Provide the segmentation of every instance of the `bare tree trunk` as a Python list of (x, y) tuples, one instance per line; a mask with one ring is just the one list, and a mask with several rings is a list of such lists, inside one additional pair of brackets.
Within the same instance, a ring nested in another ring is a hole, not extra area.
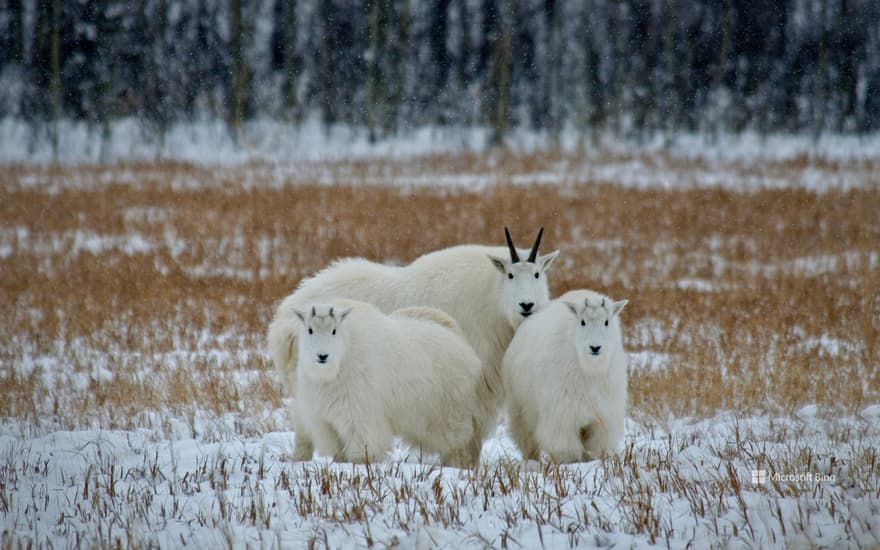
[[(407, 61), (407, 49), (410, 39), (410, 0), (405, 0), (396, 18), (396, 37), (389, 52), (388, 87), (387, 113), (383, 121), (383, 130), (385, 134), (396, 132), (406, 87), (406, 74), (405, 65)], [(390, 8), (389, 15), (394, 11)]]
[[(720, 95), (724, 82), (724, 78), (726, 74), (727, 60), (730, 54), (732, 14), (733, 10), (732, 0), (725, 0), (722, 19), (721, 40), (718, 57), (712, 78), (712, 83), (709, 91), (711, 98), (713, 92)], [(716, 118), (710, 129), (713, 141), (716, 137), (723, 128), (723, 118), (719, 112)], [(709, 107), (714, 111), (718, 107), (713, 105)]]
[(61, 0), (52, 0), (50, 51), (50, 91), (52, 114), (52, 126), (51, 135), (53, 155), (57, 159), (59, 151), (59, 125), (62, 113), (62, 94), (60, 48), (61, 16)]
[(232, 128), (236, 142), (240, 136), (240, 129), (244, 114), (244, 109), (246, 78), (243, 56), (243, 36), (241, 0), (230, 0), (230, 48), (231, 70), (231, 102), (229, 116), (229, 122)]
[(24, 65), (25, 61), (25, 35), (24, 31), (25, 25), (25, 7), (22, 0), (10, 0), (8, 4), (8, 8), (12, 15), (10, 45), (12, 49), (10, 53), (10, 58), (16, 63)]
[(458, 8), (459, 10), (459, 22), (461, 26), (460, 30), (462, 37), (462, 42), (458, 57), (456, 61), (456, 67), (457, 77), (461, 85), (462, 89), (466, 89), (470, 76), (469, 60), (470, 56), (470, 44), (469, 21), (468, 4), (467, 0), (459, 0)]
[(611, 122), (612, 130), (615, 135), (620, 135), (622, 131), (623, 90), (623, 63), (626, 56), (622, 42), (623, 30), (623, 20), (621, 13), (623, 4), (621, 0), (617, 0), (613, 3), (609, 21), (609, 36), (612, 41), (612, 51), (613, 61), (609, 86), (612, 105)]
[(561, 40), (560, 24), (562, 7), (555, 1), (548, 2), (550, 64), (548, 81), (549, 89), (547, 94), (549, 117), (550, 133), (554, 142), (557, 144), (561, 130), (561, 96), (562, 92), (560, 84), (561, 56)]
[(377, 128), (385, 128), (384, 119), (386, 115), (387, 81), (384, 61), (387, 43), (389, 13), (390, 9), (388, 0), (373, 0), (370, 13), (370, 56), (368, 60), (367, 89), (368, 105), (367, 122), (370, 142), (374, 143), (377, 138)]
[(142, 90), (143, 102), (143, 107), (146, 113), (146, 118), (152, 123), (158, 143), (157, 156), (164, 156), (165, 141), (171, 120), (170, 111), (171, 107), (162, 101), (168, 92), (167, 87), (163, 81), (161, 60), (165, 58), (164, 39), (168, 25), (168, 9), (167, 0), (158, 0), (154, 17), (147, 11), (148, 3), (144, 0), (141, 5), (142, 20), (146, 26), (149, 22), (151, 31), (160, 38), (153, 41), (147, 51), (147, 60), (145, 64), (148, 76), (146, 90)]
[(450, 60), (446, 45), (446, 40), (448, 32), (448, 13), (450, 0), (435, 0), (431, 15), (431, 28), (429, 36), (429, 43), (435, 70), (434, 81), (434, 88), (439, 91), (446, 85), (449, 72)]
[(678, 114), (680, 102), (678, 94), (677, 76), (680, 62), (675, 51), (677, 28), (677, 20), (676, 13), (679, 8), (677, 0), (670, 0), (666, 13), (663, 43), (664, 58), (666, 67), (665, 71), (666, 75), (663, 88), (662, 111), (665, 119), (661, 125), (667, 135), (671, 135), (678, 122)]
[(720, 47), (713, 77), (713, 89), (718, 89), (721, 85), (726, 72), (727, 59), (729, 55), (731, 38), (731, 34), (732, 4), (733, 0), (725, 0), (722, 21), (722, 34)]
[(818, 47), (818, 54), (815, 78), (815, 108), (816, 112), (814, 116), (814, 139), (818, 140), (824, 129), (827, 109), (828, 97), (828, 84), (827, 80), (828, 68), (827, 20), (828, 18), (828, 0), (820, 0), (821, 9), (820, 14), (820, 31)]
[(632, 3), (633, 27), (633, 36), (629, 43), (634, 44), (641, 41), (639, 51), (634, 68), (630, 70), (631, 76), (628, 81), (633, 94), (633, 104), (631, 109), (634, 121), (634, 129), (639, 140), (643, 139), (646, 132), (652, 131), (657, 126), (653, 116), (657, 110), (653, 76), (655, 68), (654, 57), (657, 51), (656, 24), (651, 12), (651, 4), (646, 0), (637, 0)]
[(590, 75), (591, 71), (591, 34), (589, 30), (589, 17), (585, 12), (580, 19), (579, 24), (581, 32), (579, 44), (584, 54), (583, 64), (580, 68), (579, 76), (580, 80), (576, 106), (577, 126), (579, 136), (578, 149), (583, 150), (585, 146), (585, 142), (589, 126), (589, 118), (591, 107), (590, 95), (591, 91)]
[(837, 26), (841, 34), (838, 48), (840, 69), (838, 89), (837, 93), (842, 106), (838, 114), (837, 132), (847, 131), (848, 121), (852, 120), (857, 100), (857, 94), (858, 78), (856, 66), (856, 46), (858, 42), (855, 37), (856, 32), (853, 28), (851, 22), (852, 15), (848, 0), (840, 0), (839, 19)]
[(282, 90), (285, 111), (288, 115), (296, 110), (298, 102), (297, 91), (297, 80), (299, 68), (296, 56), (297, 24), (297, 7), (296, 0), (286, 0), (288, 4), (285, 19), (282, 23), (283, 27), (283, 73), (284, 71)]
[(496, 42), (492, 57), (489, 86), (491, 99), (490, 116), (492, 131), (490, 137), (490, 144), (494, 146), (501, 145), (508, 126), (508, 103), (510, 64), (513, 28), (513, 0), (507, 0), (499, 13), (499, 18), (501, 22), (501, 36)]
[(322, 26), (321, 47), (319, 54), (318, 77), (321, 96), (322, 120), (327, 127), (337, 122), (338, 115), (337, 108), (337, 97), (335, 73), (337, 60), (337, 43), (335, 35), (335, 28), (332, 24), (339, 16), (332, 1), (327, 0), (319, 3), (319, 17)]
[(600, 128), (604, 127), (606, 122), (606, 105), (604, 87), (601, 80), (599, 55), (593, 41), (593, 35), (595, 31), (595, 24), (588, 9), (584, 11), (583, 22), (584, 74), (585, 100), (584, 131), (589, 128), (591, 143), (594, 145), (598, 144)]

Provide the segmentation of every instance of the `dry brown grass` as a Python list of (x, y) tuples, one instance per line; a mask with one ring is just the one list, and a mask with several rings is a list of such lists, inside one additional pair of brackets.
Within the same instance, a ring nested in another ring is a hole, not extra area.
[[(149, 410), (236, 412), (256, 419), (251, 429), (275, 428), (270, 412), (281, 407), (279, 387), (264, 352), (263, 334), (275, 304), (302, 278), (339, 256), (362, 255), (375, 260), (407, 262), (425, 252), (462, 242), (500, 243), (502, 225), (509, 224), (518, 241), (527, 241), (539, 225), (547, 226), (544, 249), (564, 252), (552, 275), (553, 294), (585, 286), (631, 300), (624, 316), (627, 349), (666, 358), (665, 367), (634, 370), (631, 377), (632, 410), (635, 415), (711, 415), (722, 409), (788, 411), (810, 402), (850, 412), (880, 400), (880, 215), (879, 187), (820, 193), (797, 189), (752, 191), (631, 189), (575, 178), (559, 186), (507, 184), (517, 174), (551, 171), (560, 165), (585, 161), (556, 154), (439, 156), (416, 160), (307, 165), (289, 173), (265, 164), (223, 169), (176, 163), (138, 163), (98, 167), (5, 167), (0, 173), (0, 247), (0, 361), (8, 366), (0, 380), (0, 415), (75, 427), (97, 422), (108, 427), (135, 427)], [(436, 173), (491, 175), (502, 184), (479, 191), (348, 185), (369, 180)], [(835, 163), (802, 159), (759, 168), (775, 177), (796, 178), (815, 161), (824, 170), (846, 170)], [(703, 163), (676, 160), (676, 171), (705, 170)], [(50, 376), (64, 365), (81, 377)], [(672, 160), (641, 155), (642, 165)], [(147, 243), (145, 250), (125, 250), (134, 243)]]

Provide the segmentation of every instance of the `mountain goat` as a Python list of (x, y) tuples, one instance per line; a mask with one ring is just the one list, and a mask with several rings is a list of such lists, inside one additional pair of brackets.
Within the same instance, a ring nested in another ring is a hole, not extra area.
[(320, 453), (353, 462), (373, 461), (387, 454), (395, 435), (427, 452), (440, 454), (442, 464), (457, 466), (472, 466), (466, 446), (472, 438), (477, 404), (476, 393), (481, 371), (480, 360), (462, 335), (456, 322), (442, 311), (423, 307), (405, 308), (386, 315), (370, 304), (356, 301), (336, 299), (327, 305), (314, 305), (306, 312), (295, 310), (302, 323), (298, 337), (298, 390), (296, 412), (304, 429), (310, 434)]
[(615, 452), (623, 437), (627, 395), (627, 367), (622, 342), (619, 314), (628, 302), (624, 300), (615, 302), (606, 296), (586, 289), (567, 292), (519, 327), (504, 357), (502, 370), (507, 397), (509, 427), (512, 437), (526, 459), (537, 459), (540, 451), (546, 452), (556, 461), (565, 463), (592, 459), (604, 452)]
[[(425, 306), (440, 309), (454, 319), (482, 362), (482, 379), (478, 391), (478, 406), (473, 439), (469, 446), (472, 461), (478, 461), (483, 440), (493, 427), (503, 400), (503, 388), (500, 371), (503, 355), (517, 327), (522, 320), (543, 308), (549, 301), (547, 274), (559, 251), (539, 256), (538, 252), (543, 231), (542, 227), (528, 255), (515, 247), (505, 226), (507, 248), (478, 245), (460, 245), (425, 254), (406, 266), (389, 266), (358, 258), (337, 260), (328, 267), (301, 282), (297, 289), (280, 303), (268, 330), (268, 347), (275, 366), (281, 374), (291, 396), (298, 396), (296, 368), (298, 324), (294, 317), (294, 308), (336, 298), (347, 298), (371, 303), (385, 313), (411, 306)], [(294, 414), (295, 442), (295, 460), (310, 460), (314, 447)]]

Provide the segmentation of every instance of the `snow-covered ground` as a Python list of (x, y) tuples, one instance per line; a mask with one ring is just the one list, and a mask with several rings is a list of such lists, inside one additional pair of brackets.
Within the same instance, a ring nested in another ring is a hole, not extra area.
[(623, 547), (819, 547), (880, 545), (880, 406), (869, 406), (857, 417), (827, 418), (809, 406), (788, 417), (720, 415), (707, 420), (629, 421), (626, 450), (617, 458), (576, 465), (523, 464), (502, 427), (483, 449), (483, 465), (475, 473), (418, 462), (413, 452), (398, 446), (391, 461), (366, 467), (320, 461), (299, 464), (289, 460), (292, 432), (275, 432), (242, 438), (230, 424), (221, 434), (172, 437), (154, 430), (54, 432), (28, 439), (0, 434), (0, 502), (5, 540), (65, 547), (99, 546), (172, 547), (194, 544), (198, 547), (305, 547), (315, 543), (333, 548), (375, 545), (413, 548), (618, 546)]

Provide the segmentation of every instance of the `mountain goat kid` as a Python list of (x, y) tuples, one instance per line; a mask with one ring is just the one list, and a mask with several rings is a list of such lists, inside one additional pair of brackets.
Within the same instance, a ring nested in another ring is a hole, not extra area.
[(420, 307), (400, 309), (387, 316), (369, 303), (336, 299), (329, 305), (315, 305), (307, 312), (295, 310), (302, 323), (299, 334), (297, 415), (321, 453), (351, 462), (380, 459), (389, 451), (394, 435), (427, 452), (440, 454), (442, 465), (471, 466), (465, 447), (473, 435), (473, 418), (476, 413), (476, 389), (481, 369), (480, 360), (464, 338), (454, 320), (440, 310)]
[(508, 416), (511, 435), (526, 460), (537, 460), (542, 450), (557, 462), (566, 463), (594, 459), (604, 452), (615, 452), (623, 439), (627, 394), (627, 367), (622, 342), (619, 314), (628, 302), (624, 300), (615, 302), (606, 296), (587, 290), (575, 290), (564, 294), (519, 327), (503, 359), (503, 373), (508, 402)]
[[(296, 365), (298, 324), (294, 317), (294, 308), (303, 308), (313, 303), (339, 298), (358, 300), (372, 304), (385, 313), (412, 306), (426, 306), (442, 310), (454, 319), (482, 362), (482, 379), (478, 391), (478, 412), (473, 438), (469, 446), (472, 462), (478, 461), (482, 442), (493, 428), (503, 401), (503, 386), (500, 372), (503, 355), (519, 323), (549, 303), (548, 272), (559, 251), (538, 256), (543, 227), (529, 253), (516, 249), (505, 226), (506, 248), (477, 245), (460, 245), (425, 254), (406, 266), (389, 266), (359, 258), (342, 259), (301, 282), (296, 290), (281, 302), (268, 329), (268, 347), (274, 364), (292, 397), (298, 397)], [(310, 460), (313, 453), (313, 444), (294, 414), (295, 460)]]

